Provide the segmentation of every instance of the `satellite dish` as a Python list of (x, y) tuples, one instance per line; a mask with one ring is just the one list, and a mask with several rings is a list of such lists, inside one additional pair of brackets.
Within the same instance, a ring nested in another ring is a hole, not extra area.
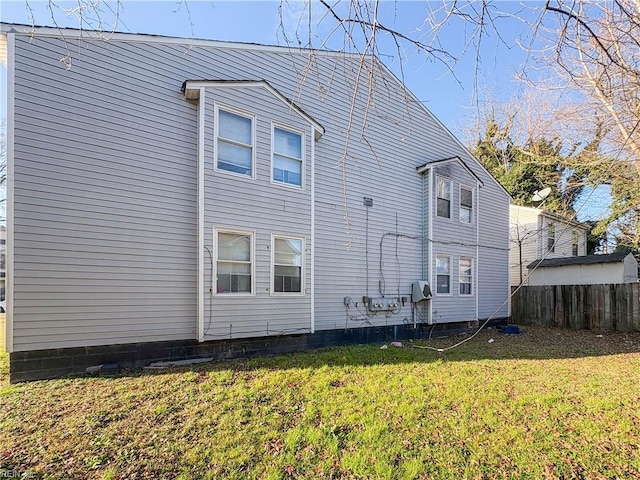
[(535, 202), (542, 202), (551, 192), (551, 187), (547, 187), (541, 190), (535, 191), (532, 197), (532, 201)]

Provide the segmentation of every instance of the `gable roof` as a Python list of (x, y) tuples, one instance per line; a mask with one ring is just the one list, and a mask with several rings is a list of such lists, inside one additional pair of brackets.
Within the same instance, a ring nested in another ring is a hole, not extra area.
[(303, 118), (311, 124), (312, 124), (316, 131), (316, 140), (325, 133), (324, 127), (291, 100), (285, 96), (265, 80), (184, 80), (181, 90), (187, 99), (198, 100), (200, 93), (200, 88), (225, 87), (256, 88), (254, 87), (264, 88), (289, 107), (295, 111)]
[(454, 156), (447, 158), (426, 163), (420, 166), (416, 167), (416, 171), (420, 174), (424, 173), (427, 170), (432, 167), (456, 161), (472, 176), (478, 181), (482, 187), (484, 184), (482, 181), (468, 166), (459, 156)]
[(527, 268), (530, 269), (541, 267), (556, 267), (570, 265), (585, 265), (611, 263), (619, 263), (624, 261), (628, 255), (633, 255), (629, 252), (622, 251), (609, 254), (599, 254), (583, 256), (578, 256), (557, 258), (540, 260), (536, 260), (528, 265)]

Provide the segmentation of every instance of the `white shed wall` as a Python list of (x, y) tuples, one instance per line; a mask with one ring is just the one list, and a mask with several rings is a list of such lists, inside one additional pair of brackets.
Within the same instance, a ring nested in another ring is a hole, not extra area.
[(598, 284), (608, 284), (623, 283), (623, 263), (610, 263), (608, 264), (572, 265), (549, 267), (539, 267), (529, 275), (528, 283), (532, 286), (541, 285), (575, 285)]

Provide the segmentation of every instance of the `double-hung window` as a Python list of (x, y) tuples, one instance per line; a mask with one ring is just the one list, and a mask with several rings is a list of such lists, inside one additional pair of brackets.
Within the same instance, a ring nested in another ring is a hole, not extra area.
[(578, 256), (579, 250), (579, 235), (577, 231), (573, 231), (572, 234), (572, 255), (574, 256)]
[(548, 252), (555, 252), (555, 234), (556, 230), (554, 224), (549, 224), (547, 228), (547, 248)]
[(459, 218), (461, 222), (466, 223), (471, 223), (473, 218), (473, 189), (468, 187), (462, 186), (460, 188), (460, 199)]
[(472, 280), (473, 276), (472, 271), (472, 258), (461, 257), (459, 260), (459, 291), (460, 295), (472, 295)]
[(303, 272), (303, 256), (304, 242), (302, 238), (274, 236), (272, 240), (272, 278), (273, 282), (272, 289), (272, 293), (296, 293), (301, 294), (303, 291), (302, 270)]
[(220, 108), (216, 108), (216, 169), (229, 172), (240, 175), (253, 177), (254, 151), (253, 146), (254, 142), (253, 123), (253, 118), (249, 116), (233, 112)]
[(215, 287), (218, 294), (253, 294), (253, 232), (214, 230), (216, 242), (215, 248), (216, 256), (216, 283)]
[(451, 184), (452, 184), (451, 180), (441, 177), (437, 177), (437, 216), (444, 218), (451, 218)]
[(448, 255), (437, 255), (436, 260), (436, 294), (451, 294), (451, 257)]
[(304, 149), (303, 134), (273, 126), (273, 155), (272, 178), (274, 182), (293, 186), (302, 187), (303, 171), (303, 153)]

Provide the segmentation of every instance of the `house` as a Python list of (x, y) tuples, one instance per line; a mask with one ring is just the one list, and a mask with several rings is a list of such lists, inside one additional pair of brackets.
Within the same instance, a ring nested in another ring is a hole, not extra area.
[(527, 266), (536, 259), (551, 259), (582, 256), (587, 255), (587, 237), (590, 230), (590, 226), (538, 208), (515, 205), (510, 205), (509, 215), (510, 227), (509, 279), (511, 287), (523, 284), (528, 284), (528, 273)]
[[(508, 194), (453, 135), (375, 58), (366, 58), (370, 76), (358, 55), (281, 47), (117, 33), (104, 42), (96, 32), (2, 24), (0, 36), (7, 69), (9, 154), (8, 159), (7, 342), (12, 380), (51, 377), (110, 362), (139, 364), (154, 359), (233, 356), (290, 351), (336, 344), (418, 337), (431, 328), (455, 329), (483, 319), (508, 316)], [(420, 280), (431, 286), (411, 293)]]
[(638, 264), (632, 253), (621, 251), (609, 254), (605, 254), (556, 258), (550, 258), (533, 262), (527, 266), (529, 272), (528, 285), (579, 285), (633, 283), (638, 281)]

